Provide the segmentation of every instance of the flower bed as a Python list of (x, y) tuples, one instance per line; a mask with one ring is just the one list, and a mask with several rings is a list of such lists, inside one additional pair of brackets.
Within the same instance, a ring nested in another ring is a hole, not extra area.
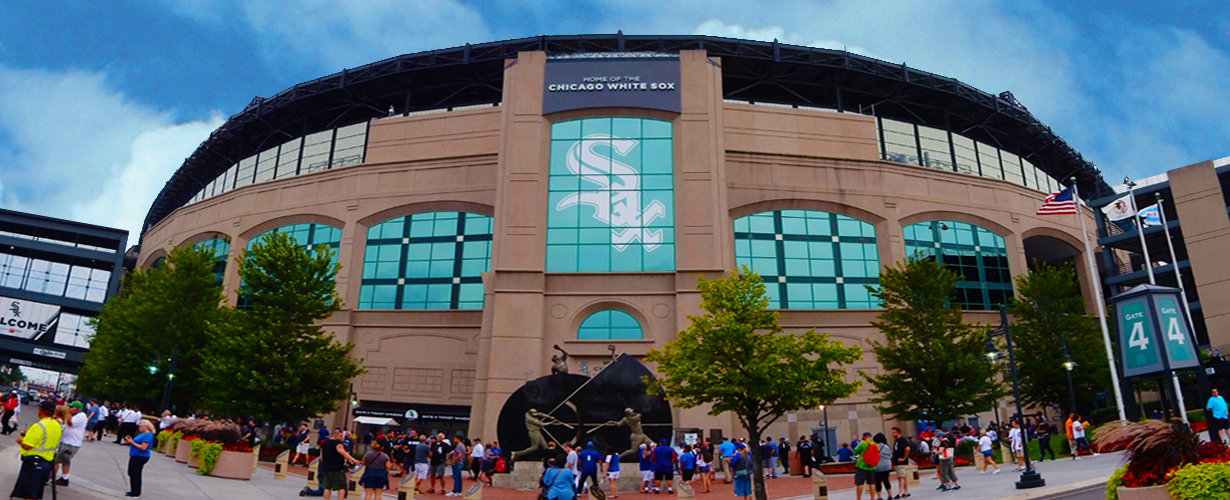
[(1112, 422), (1098, 429), (1096, 443), (1103, 451), (1123, 445), (1127, 452), (1127, 464), (1114, 472), (1107, 484), (1107, 500), (1127, 500), (1131, 498), (1173, 498), (1177, 500), (1212, 498), (1224, 498), (1224, 496), (1208, 496), (1207, 491), (1218, 491), (1223, 495), (1230, 487), (1230, 448), (1220, 444), (1201, 443), (1196, 433), (1186, 425), (1179, 422), (1169, 423), (1154, 420), (1140, 423)]

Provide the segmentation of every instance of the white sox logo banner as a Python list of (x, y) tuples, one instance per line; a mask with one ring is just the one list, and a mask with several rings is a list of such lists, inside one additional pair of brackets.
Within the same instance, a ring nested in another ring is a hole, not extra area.
[[(604, 134), (590, 134), (570, 146), (566, 158), (566, 166), (574, 174), (579, 175), (584, 184), (581, 192), (570, 194), (556, 205), (555, 210), (562, 211), (581, 205), (587, 205), (594, 209), (593, 217), (604, 224), (611, 225), (612, 249), (623, 253), (630, 243), (641, 242), (646, 253), (657, 249), (663, 241), (662, 231), (644, 228), (659, 218), (667, 216), (667, 207), (655, 199), (642, 208), (641, 197), (641, 173), (631, 166), (619, 160), (619, 156), (627, 156), (641, 144), (639, 140), (622, 138)], [(614, 155), (603, 154), (605, 149), (609, 149)]]
[(57, 322), (61, 308), (58, 306), (0, 296), (0, 334), (18, 337), (30, 340), (36, 340), (53, 328)]

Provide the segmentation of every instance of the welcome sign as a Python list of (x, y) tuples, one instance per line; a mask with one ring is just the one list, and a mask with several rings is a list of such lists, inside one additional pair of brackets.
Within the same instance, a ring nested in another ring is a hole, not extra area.
[(622, 107), (652, 109), (677, 113), (681, 111), (680, 86), (680, 60), (676, 57), (654, 57), (625, 59), (583, 58), (549, 59), (546, 63), (542, 114), (547, 114), (569, 110), (606, 107)]
[(53, 329), (58, 320), (61, 308), (58, 306), (0, 296), (0, 334), (18, 337), (29, 340), (36, 340)]

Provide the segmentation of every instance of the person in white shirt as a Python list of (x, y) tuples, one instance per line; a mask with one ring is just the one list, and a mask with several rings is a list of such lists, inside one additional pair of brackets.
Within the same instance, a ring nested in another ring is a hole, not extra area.
[(1013, 425), (1009, 432), (1010, 447), (1017, 463), (1016, 471), (1024, 470), (1023, 453), (1023, 447), (1022, 432), (1019, 421), (1013, 420), (1011, 425)]
[(160, 430), (169, 428), (173, 424), (179, 419), (168, 410), (164, 410), (161, 418), (159, 421), (159, 428)]
[(476, 481), (479, 480), (481, 473), (481, 463), (485, 455), (485, 448), (480, 439), (474, 438), (470, 453), (471, 463), (471, 478)]
[[(1081, 416), (1078, 414), (1073, 420), (1073, 437), (1077, 447), (1077, 450), (1083, 450), (1092, 452), (1091, 446), (1085, 436), (1086, 431), (1084, 425), (1081, 421)], [(1078, 452), (1073, 452), (1075, 460), (1082, 460)], [(1098, 456), (1099, 454), (1094, 451), (1093, 456)]]
[(137, 407), (133, 406), (120, 412), (120, 427), (117, 436), (121, 439), (126, 436), (136, 436), (137, 426), (138, 422), (142, 419), (142, 414)]
[(71, 461), (73, 457), (82, 445), (84, 439), (88, 417), (83, 411), (83, 405), (78, 401), (74, 401), (68, 404), (71, 416), (62, 428), (62, 434), (59, 448), (55, 456), (55, 466), (61, 473), (60, 478), (56, 480), (56, 484), (62, 486), (68, 486)]
[(1000, 470), (993, 458), (993, 442), (985, 430), (980, 430), (979, 433), (978, 443), (979, 449), (984, 457), (984, 464), (979, 474), (985, 474), (987, 464), (994, 468), (994, 474), (998, 474)]
[(101, 441), (105, 435), (106, 422), (110, 413), (110, 411), (105, 404), (97, 404), (98, 420), (95, 426), (94, 433), (95, 431), (95, 440)]

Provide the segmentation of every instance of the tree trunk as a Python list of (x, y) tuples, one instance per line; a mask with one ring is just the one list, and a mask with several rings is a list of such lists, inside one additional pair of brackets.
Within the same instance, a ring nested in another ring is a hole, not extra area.
[(747, 428), (748, 436), (749, 456), (752, 457), (751, 477), (753, 494), (756, 500), (767, 500), (767, 492), (765, 488), (763, 461), (760, 450), (760, 434), (758, 430), (751, 428)]

